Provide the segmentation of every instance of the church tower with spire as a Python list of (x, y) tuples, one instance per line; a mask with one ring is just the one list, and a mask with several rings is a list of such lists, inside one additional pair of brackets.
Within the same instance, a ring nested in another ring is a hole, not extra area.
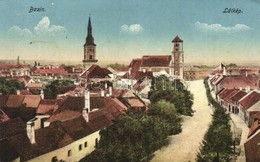
[(182, 40), (177, 36), (172, 40), (173, 46), (172, 54), (173, 70), (173, 75), (177, 76), (183, 79), (184, 71), (184, 59), (183, 44), (183, 40)]
[(99, 60), (96, 59), (96, 44), (94, 43), (94, 39), (92, 35), (92, 30), (91, 19), (89, 16), (88, 27), (88, 33), (86, 39), (86, 41), (84, 45), (84, 57), (83, 62), (84, 66), (89, 65), (93, 63), (95, 63)]

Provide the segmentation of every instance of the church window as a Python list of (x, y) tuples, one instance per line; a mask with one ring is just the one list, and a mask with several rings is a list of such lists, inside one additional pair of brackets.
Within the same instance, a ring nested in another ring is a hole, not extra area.
[(91, 55), (90, 55), (89, 58), (91, 61), (93, 56)]

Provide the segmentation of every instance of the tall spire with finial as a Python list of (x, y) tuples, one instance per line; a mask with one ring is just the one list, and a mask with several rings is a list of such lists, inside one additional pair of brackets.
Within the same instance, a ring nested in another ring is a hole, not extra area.
[(92, 29), (91, 22), (91, 18), (89, 14), (88, 28), (88, 35), (92, 35)]

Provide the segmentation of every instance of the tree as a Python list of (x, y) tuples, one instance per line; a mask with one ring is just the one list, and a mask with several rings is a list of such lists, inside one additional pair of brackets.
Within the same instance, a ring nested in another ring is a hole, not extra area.
[(106, 129), (100, 131), (101, 138), (99, 143), (99, 147), (92, 153), (80, 161), (93, 161), (111, 162), (109, 161), (118, 162), (123, 162), (127, 161), (132, 162), (140, 161), (140, 159), (148, 159), (154, 151), (160, 148), (168, 143), (167, 137), (169, 130), (169, 124), (164, 122), (158, 117), (150, 116), (144, 113), (137, 113), (129, 111), (126, 115), (119, 117), (113, 124)]
[(151, 106), (148, 111), (148, 115), (155, 116), (159, 118), (163, 121), (164, 121), (168, 124), (170, 128), (169, 135), (176, 134), (181, 132), (181, 119), (180, 115), (177, 114), (174, 104), (171, 104), (171, 103), (164, 100), (161, 100)]
[(0, 81), (0, 93), (5, 94), (3, 95), (16, 94), (18, 89), (19, 90), (25, 89), (25, 84), (22, 82), (17, 81), (19, 80), (13, 79), (5, 79), (1, 78)]

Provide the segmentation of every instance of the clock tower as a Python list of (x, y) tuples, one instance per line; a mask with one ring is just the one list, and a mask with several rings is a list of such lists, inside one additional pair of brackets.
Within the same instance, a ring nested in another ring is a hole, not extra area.
[(86, 39), (86, 41), (84, 45), (84, 57), (83, 61), (84, 67), (87, 65), (92, 65), (90, 64), (95, 63), (99, 60), (96, 59), (96, 44), (94, 43), (94, 39), (92, 35), (92, 30), (91, 19), (89, 16), (88, 27), (88, 33)]
[(172, 54), (173, 70), (173, 75), (180, 77), (182, 79), (183, 79), (184, 71), (184, 59), (183, 44), (183, 40), (182, 40), (177, 36), (172, 40), (173, 46)]

